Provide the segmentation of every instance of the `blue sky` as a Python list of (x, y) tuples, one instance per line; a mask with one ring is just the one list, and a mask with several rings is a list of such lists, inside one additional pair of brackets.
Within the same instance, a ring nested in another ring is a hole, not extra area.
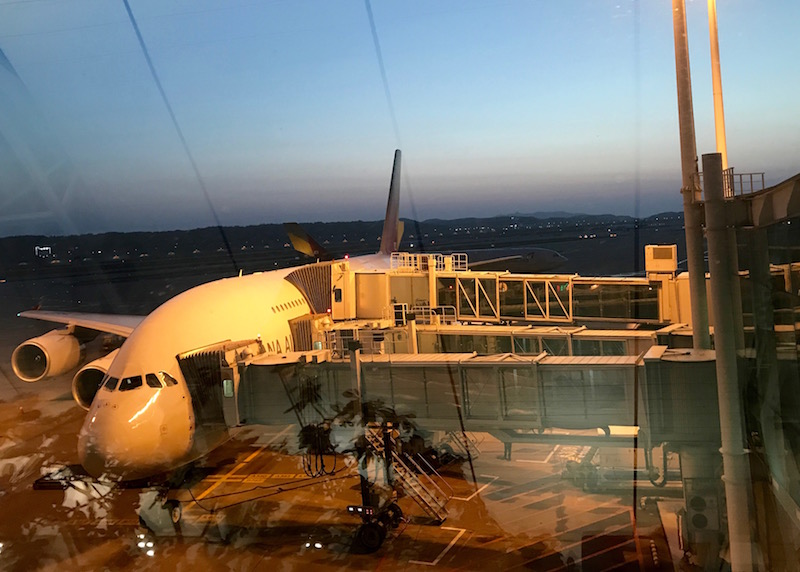
[[(364, 1), (128, 0), (149, 53), (220, 221), (224, 224), (382, 218), (393, 149), (404, 149), (403, 215), (446, 218), (554, 210), (634, 214), (638, 189), (641, 214), (680, 209), (680, 171), (671, 4), (670, 0), (371, 1), (398, 130), (394, 130)], [(6, 213), (4, 233), (60, 232), (186, 228), (211, 225), (216, 221), (149, 70), (122, 0), (0, 0), (0, 48), (24, 86), (24, 98), (7, 72), (0, 76), (0, 88), (18, 104), (0, 109), (0, 197)], [(730, 164), (739, 172), (765, 171), (768, 185), (799, 172), (800, 116), (796, 99), (800, 84), (799, 3), (794, 0), (718, 0), (720, 43)], [(687, 5), (698, 154), (715, 151), (706, 1), (688, 0)], [(47, 159), (24, 159), (30, 153), (65, 158), (76, 181), (64, 200), (61, 228), (23, 216), (27, 204), (53, 205), (40, 197)]]

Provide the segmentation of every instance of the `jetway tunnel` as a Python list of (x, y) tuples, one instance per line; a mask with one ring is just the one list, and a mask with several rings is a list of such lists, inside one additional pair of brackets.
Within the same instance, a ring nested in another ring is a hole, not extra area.
[[(579, 430), (605, 428), (612, 425), (637, 426), (646, 431), (652, 444), (663, 443), (719, 446), (719, 421), (714, 405), (717, 399), (713, 352), (669, 349), (656, 345), (640, 356), (522, 356), (511, 354), (480, 356), (473, 354), (408, 354), (358, 355), (363, 400), (377, 409), (410, 419), (415, 425), (428, 430), (459, 430), (462, 422), (467, 431), (507, 430), (526, 434), (525, 441), (547, 430)], [(257, 358), (243, 368), (237, 399), (241, 418), (245, 423), (274, 423), (278, 420), (295, 421), (304, 417), (333, 421), (357, 399), (355, 373), (350, 361), (328, 361), (325, 350)]]

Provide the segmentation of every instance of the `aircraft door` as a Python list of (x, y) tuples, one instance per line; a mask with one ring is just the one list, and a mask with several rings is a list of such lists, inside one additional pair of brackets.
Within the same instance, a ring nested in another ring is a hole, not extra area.
[(232, 368), (227, 366), (223, 366), (220, 371), (222, 384), (222, 406), (225, 422), (228, 427), (233, 427), (239, 425), (238, 398), (238, 372)]

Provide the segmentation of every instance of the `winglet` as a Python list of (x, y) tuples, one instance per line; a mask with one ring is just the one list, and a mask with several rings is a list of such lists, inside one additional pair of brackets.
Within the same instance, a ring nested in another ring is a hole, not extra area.
[(401, 163), (401, 151), (397, 148), (394, 155), (394, 161), (385, 218), (381, 240), (379, 253), (388, 255), (396, 251), (399, 245), (400, 238), (399, 225), (399, 199), (400, 185)]

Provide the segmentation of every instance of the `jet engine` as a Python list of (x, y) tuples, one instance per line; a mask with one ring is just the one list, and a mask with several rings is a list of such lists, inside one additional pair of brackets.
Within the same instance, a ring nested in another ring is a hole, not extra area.
[(18, 346), (13, 352), (11, 361), (14, 372), (22, 380), (26, 382), (35, 382), (47, 377), (57, 376), (77, 366), (83, 356), (83, 347), (79, 340), (73, 334), (72, 329), (63, 329), (53, 330), (41, 336), (27, 340)]
[(100, 386), (105, 375), (119, 350), (119, 347), (108, 354), (89, 363), (82, 367), (76, 374), (73, 379), (72, 386), (72, 393), (75, 400), (82, 408), (88, 410)]

